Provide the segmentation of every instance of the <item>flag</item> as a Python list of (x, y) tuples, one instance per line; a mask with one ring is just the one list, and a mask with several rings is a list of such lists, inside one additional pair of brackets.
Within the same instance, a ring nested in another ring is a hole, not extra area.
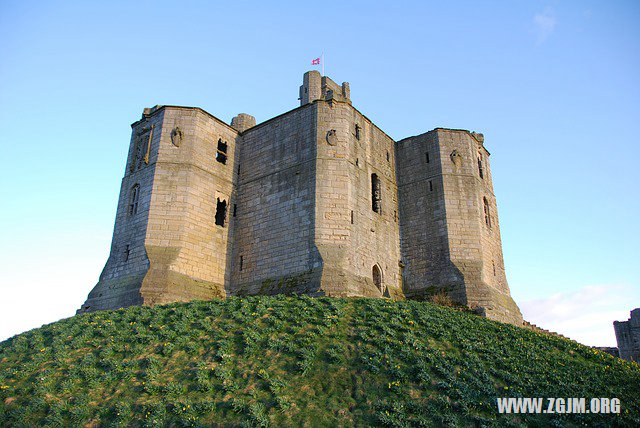
[(313, 65), (320, 65), (321, 61), (320, 57), (313, 59), (311, 63)]

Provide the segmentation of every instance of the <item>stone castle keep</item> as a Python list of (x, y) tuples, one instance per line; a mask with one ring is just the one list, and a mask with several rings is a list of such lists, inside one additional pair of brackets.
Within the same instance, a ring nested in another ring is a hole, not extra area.
[(299, 107), (256, 125), (254, 117), (240, 113), (229, 125), (199, 108), (164, 105), (144, 110), (143, 117), (132, 125), (132, 137), (120, 192), (110, 255), (98, 282), (78, 312), (253, 294), (299, 293), (340, 297), (357, 296), (400, 298), (424, 298), (437, 293), (446, 293), (455, 301), (482, 311), (490, 318), (522, 325), (522, 316), (509, 291), (504, 268), (499, 225), (488, 152), (484, 147), (482, 134), (461, 130), (439, 128), (396, 142), (351, 105), (349, 83), (339, 85), (314, 70), (304, 74)]

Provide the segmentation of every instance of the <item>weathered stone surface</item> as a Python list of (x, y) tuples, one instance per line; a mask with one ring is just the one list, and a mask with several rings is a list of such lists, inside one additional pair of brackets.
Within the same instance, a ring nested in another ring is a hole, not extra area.
[(629, 320), (625, 321), (615, 321), (613, 323), (618, 346), (619, 356), (623, 359), (640, 363), (640, 308), (637, 308), (631, 311)]
[(142, 119), (132, 125), (132, 138), (119, 200), (111, 252), (99, 281), (80, 311), (89, 311), (141, 304), (153, 304), (251, 294), (302, 293), (313, 295), (419, 298), (445, 291), (455, 301), (477, 308), (492, 318), (521, 325), (523, 317), (510, 297), (504, 270), (496, 204), (483, 134), (441, 128), (396, 142), (351, 105), (349, 84), (338, 85), (317, 72), (307, 72), (300, 88), (300, 107), (257, 125), (253, 116), (239, 114), (229, 126), (199, 108), (160, 106), (144, 110)]

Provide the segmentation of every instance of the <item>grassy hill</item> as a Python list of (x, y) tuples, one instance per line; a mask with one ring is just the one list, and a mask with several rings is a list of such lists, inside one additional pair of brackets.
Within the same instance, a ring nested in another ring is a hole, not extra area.
[[(32, 330), (0, 343), (0, 425), (123, 426), (191, 425), (258, 426), (573, 426), (577, 425), (640, 426), (640, 367), (564, 339), (486, 320), (471, 314), (423, 302), (370, 299), (342, 299), (295, 297), (253, 297), (153, 307), (139, 307), (80, 315)], [(621, 402), (620, 415), (553, 414), (498, 415), (496, 397), (587, 397), (618, 397)]]

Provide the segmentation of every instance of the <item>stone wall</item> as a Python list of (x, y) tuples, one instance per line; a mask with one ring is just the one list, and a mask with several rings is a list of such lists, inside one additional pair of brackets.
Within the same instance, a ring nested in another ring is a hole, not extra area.
[[(155, 169), (155, 152), (161, 138), (164, 111), (154, 112), (152, 117), (150, 109), (145, 109), (142, 119), (132, 124), (132, 134), (118, 201), (110, 254), (98, 282), (78, 312), (120, 308), (144, 303), (140, 291), (142, 281), (149, 267), (149, 261), (144, 247), (151, 202), (151, 198)], [(137, 205), (133, 211), (134, 187), (137, 187)]]
[(623, 359), (640, 363), (640, 308), (637, 308), (631, 311), (629, 320), (625, 321), (613, 321), (614, 329), (618, 346), (619, 356)]
[[(199, 109), (165, 106), (163, 127), (157, 154), (157, 160), (145, 246), (150, 262), (150, 269), (143, 282), (142, 292), (145, 303), (152, 304), (226, 296), (225, 285), (230, 281), (226, 276), (226, 270), (230, 231), (233, 227), (233, 220), (230, 216), (230, 208), (234, 202), (232, 196), (235, 178), (236, 148), (238, 133), (228, 125)], [(223, 216), (216, 225), (216, 215), (220, 216), (224, 212)]]
[(399, 141), (396, 146), (397, 150), (396, 168), (398, 180), (401, 244), (404, 290), (407, 297), (423, 297), (443, 292), (452, 296), (454, 300), (464, 304), (466, 300), (463, 286), (459, 284), (458, 277), (450, 261), (442, 173), (441, 158), (436, 130), (424, 134)]
[[(400, 259), (398, 213), (394, 141), (348, 103), (333, 101), (318, 101), (317, 175), (315, 203), (316, 219), (315, 241), (323, 260), (322, 289), (327, 294), (335, 296), (383, 296), (398, 297), (402, 296), (399, 266)], [(372, 210), (372, 173), (377, 175), (380, 185), (380, 213)], [(374, 285), (373, 276), (374, 265), (378, 269), (380, 284)]]
[(318, 291), (321, 261), (313, 243), (315, 222), (314, 206), (316, 178), (315, 164), (316, 150), (316, 123), (317, 105), (308, 104), (252, 128), (243, 133), (238, 194), (233, 252), (231, 294), (268, 294), (282, 292), (304, 292), (313, 293)]

